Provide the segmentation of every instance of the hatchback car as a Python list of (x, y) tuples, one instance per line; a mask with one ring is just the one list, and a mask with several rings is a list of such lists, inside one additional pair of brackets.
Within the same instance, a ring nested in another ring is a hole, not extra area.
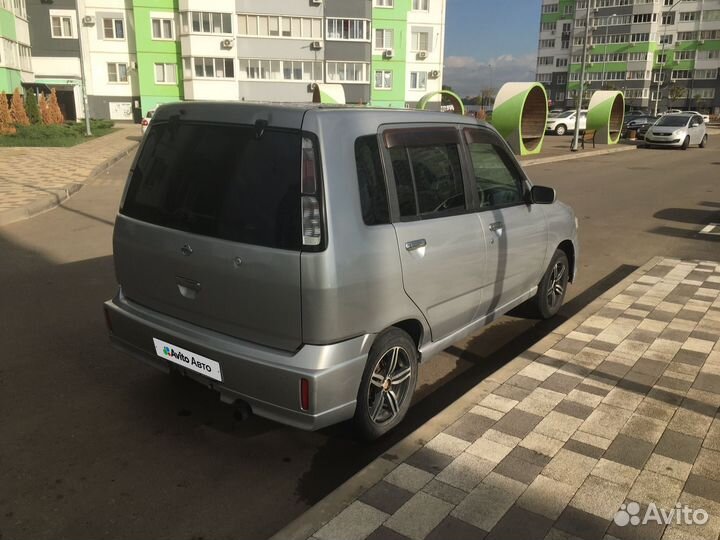
[[(574, 131), (576, 123), (576, 111), (571, 110), (549, 116), (546, 123), (546, 131), (559, 136), (565, 135), (569, 131)], [(586, 130), (587, 110), (582, 110), (580, 115), (579, 130)]]
[(146, 117), (142, 119), (141, 124), (141, 133), (144, 135), (148, 128), (152, 119), (153, 115), (155, 111), (151, 110), (146, 113)]
[(489, 125), (446, 113), (302, 105), (292, 106), (197, 102), (159, 106), (132, 166), (115, 225), (113, 242), (118, 291), (104, 306), (112, 344), (166, 372), (174, 369), (216, 390), (223, 401), (247, 403), (256, 414), (303, 429), (317, 429), (351, 418), (365, 438), (377, 438), (398, 424), (408, 410), (418, 377), (418, 364), (524, 302), (530, 301), (542, 318), (557, 314), (578, 265), (577, 222), (572, 209), (556, 200), (554, 189), (532, 185), (501, 136)]
[(700, 115), (692, 113), (675, 113), (665, 115), (658, 119), (647, 131), (645, 135), (645, 142), (647, 147), (656, 146), (660, 146), (681, 148), (685, 150), (691, 145), (698, 145), (701, 149), (706, 146), (708, 139), (705, 123)]

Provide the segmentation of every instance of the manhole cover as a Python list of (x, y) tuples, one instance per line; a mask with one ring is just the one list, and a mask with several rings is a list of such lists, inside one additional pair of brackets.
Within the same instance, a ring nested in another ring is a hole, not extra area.
[(720, 224), (714, 223), (710, 223), (704, 228), (700, 231), (700, 234), (715, 235), (720, 236)]

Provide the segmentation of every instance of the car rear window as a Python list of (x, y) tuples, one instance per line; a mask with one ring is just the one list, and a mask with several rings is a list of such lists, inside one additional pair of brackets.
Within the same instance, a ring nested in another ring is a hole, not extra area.
[(161, 226), (206, 236), (255, 245), (290, 250), (300, 250), (301, 242), (300, 185), (301, 159), (301, 133), (267, 128), (259, 137), (254, 126), (195, 124), (172, 120), (168, 123), (154, 123), (145, 141), (133, 172), (121, 211), (123, 215)]

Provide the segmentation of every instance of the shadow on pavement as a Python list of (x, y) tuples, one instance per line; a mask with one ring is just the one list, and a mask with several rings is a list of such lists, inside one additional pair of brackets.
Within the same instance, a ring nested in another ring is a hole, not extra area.
[[(668, 208), (656, 212), (653, 217), (664, 220), (701, 225), (706, 225), (714, 220), (717, 220), (720, 216), (720, 212), (711, 210), (692, 209), (684, 208)], [(710, 206), (706, 203), (699, 203), (704, 206)]]

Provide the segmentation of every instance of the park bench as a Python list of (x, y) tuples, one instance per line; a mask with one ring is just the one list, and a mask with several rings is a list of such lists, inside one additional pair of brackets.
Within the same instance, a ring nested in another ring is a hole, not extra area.
[(582, 149), (585, 149), (585, 142), (592, 142), (593, 148), (595, 148), (595, 140), (596, 130), (582, 130), (580, 133), (580, 138), (579, 138)]

